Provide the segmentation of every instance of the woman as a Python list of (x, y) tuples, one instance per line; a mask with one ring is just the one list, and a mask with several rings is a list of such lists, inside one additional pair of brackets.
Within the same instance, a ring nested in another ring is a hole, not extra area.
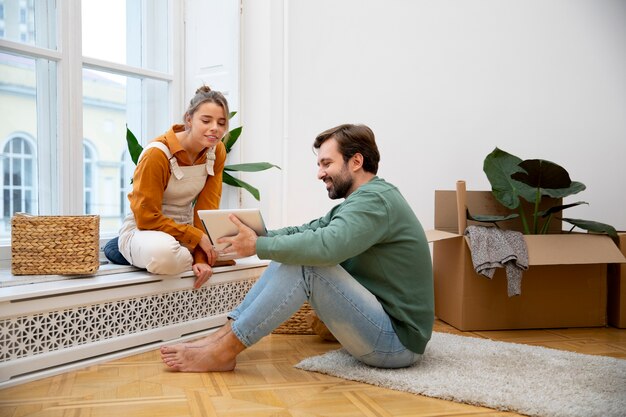
[[(170, 130), (147, 145), (139, 158), (133, 178), (133, 191), (128, 195), (132, 213), (127, 216), (120, 230), (119, 242), (111, 241), (111, 246), (118, 243), (120, 253), (131, 264), (157, 274), (177, 274), (192, 269), (195, 275), (194, 288), (198, 288), (210, 278), (217, 255), (197, 215), (197, 210), (219, 208), (222, 188), (222, 177), (226, 156), (226, 149), (221, 140), (228, 130), (229, 107), (223, 94), (204, 86), (197, 90), (184, 116), (184, 125), (173, 125)], [(111, 261), (116, 262), (114, 250), (110, 247), (104, 252)]]

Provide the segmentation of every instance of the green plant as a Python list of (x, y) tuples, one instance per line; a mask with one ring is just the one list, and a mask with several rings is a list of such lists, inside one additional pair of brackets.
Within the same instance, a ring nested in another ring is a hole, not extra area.
[[(575, 226), (594, 233), (605, 233), (613, 237), (617, 237), (615, 228), (607, 224), (587, 220), (558, 217), (554, 216), (565, 209), (587, 203), (583, 201), (562, 205), (556, 205), (544, 210), (539, 211), (539, 206), (543, 197), (549, 197), (559, 199), (576, 194), (586, 189), (585, 184), (575, 181), (571, 181), (569, 174), (564, 168), (550, 161), (538, 159), (523, 160), (496, 147), (484, 160), (483, 169), (492, 187), (492, 193), (498, 202), (509, 209), (518, 211), (506, 216), (471, 215), (468, 211), (468, 219), (476, 221), (494, 223), (520, 217), (524, 234), (544, 234), (548, 231), (550, 222), (554, 217), (572, 225), (572, 230)], [(525, 200), (530, 203), (531, 211), (526, 213), (520, 199)]]
[[(228, 173), (237, 171), (244, 172), (256, 172), (266, 170), (274, 167), (280, 169), (279, 166), (266, 162), (255, 162), (253, 163), (248, 163), (228, 165), (224, 165), (223, 180), (224, 183), (235, 187), (239, 187), (244, 189), (251, 193), (256, 200), (260, 200), (260, 195), (259, 190), (248, 183), (239, 179)], [(132, 160), (136, 165), (139, 157), (143, 149), (133, 132), (127, 126), (126, 139), (129, 152)], [(228, 154), (239, 138), (242, 132), (242, 126), (231, 129), (228, 134), (223, 137), (222, 141), (225, 145), (226, 153)], [(232, 111), (229, 115), (229, 120), (237, 113)]]

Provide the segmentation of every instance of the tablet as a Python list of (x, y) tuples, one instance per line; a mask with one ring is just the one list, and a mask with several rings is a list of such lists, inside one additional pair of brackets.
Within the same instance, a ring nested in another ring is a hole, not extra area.
[[(255, 231), (258, 236), (264, 236), (267, 232), (264, 221), (261, 214), (260, 209), (256, 208), (250, 209), (227, 209), (205, 210), (198, 210), (198, 215), (204, 227), (207, 236), (218, 253), (227, 247), (229, 244), (218, 244), (217, 241), (220, 237), (237, 235), (238, 231), (237, 226), (229, 220), (229, 215), (234, 214), (243, 223)], [(237, 253), (226, 255), (218, 255), (218, 261), (241, 258)]]

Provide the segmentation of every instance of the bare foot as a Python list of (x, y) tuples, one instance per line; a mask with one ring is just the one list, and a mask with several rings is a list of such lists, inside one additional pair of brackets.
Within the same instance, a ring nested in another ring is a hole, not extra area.
[(222, 329), (206, 338), (199, 340), (195, 344), (187, 343), (183, 343), (170, 346), (165, 346), (161, 348), (161, 359), (172, 371), (189, 372), (229, 371), (235, 368), (237, 355), (246, 348), (234, 334), (230, 328), (230, 323), (227, 323)]
[(180, 344), (169, 347), (166, 347), (161, 350), (161, 356), (164, 363), (173, 371), (186, 372), (232, 371), (236, 365), (236, 356), (224, 355), (218, 351), (219, 348), (214, 344), (197, 347), (187, 346), (184, 344)]
[[(230, 331), (230, 319), (227, 323), (214, 332), (205, 337), (171, 346), (182, 347), (182, 345), (189, 347), (202, 347), (216, 341), (222, 337)], [(165, 346), (161, 348), (162, 354)]]

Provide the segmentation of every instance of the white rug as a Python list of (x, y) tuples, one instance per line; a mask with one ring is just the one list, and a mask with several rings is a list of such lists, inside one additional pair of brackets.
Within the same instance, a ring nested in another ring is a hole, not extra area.
[(392, 370), (369, 367), (356, 360), (341, 349), (303, 360), (295, 366), (300, 369), (313, 371), (396, 390), (501, 410), (512, 411), (533, 416), (557, 417), (626, 416), (626, 360), (561, 351), (547, 348), (487, 340), (434, 332), (422, 359), (412, 367)]

